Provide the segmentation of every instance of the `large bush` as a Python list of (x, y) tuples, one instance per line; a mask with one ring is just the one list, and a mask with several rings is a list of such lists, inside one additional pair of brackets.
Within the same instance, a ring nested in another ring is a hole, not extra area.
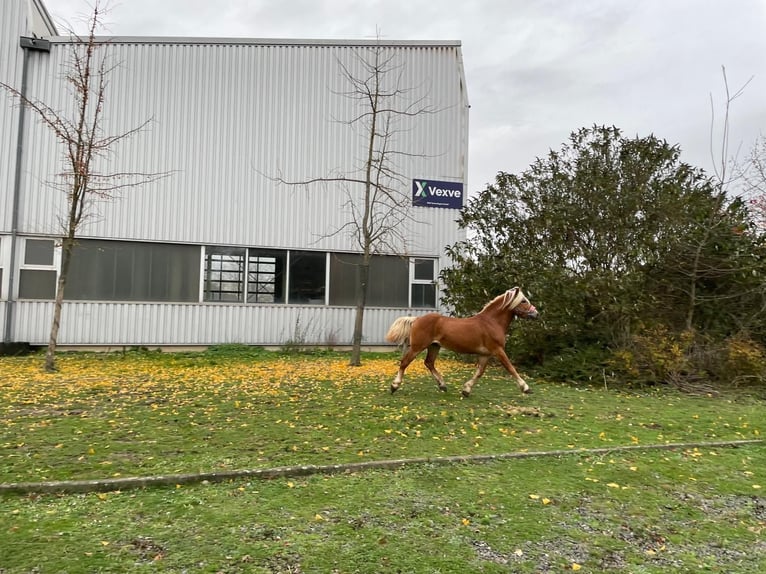
[(543, 318), (538, 325), (524, 325), (521, 336), (513, 334), (515, 354), (539, 361), (586, 346), (630, 352), (645, 325), (663, 325), (673, 337), (693, 331), (722, 341), (746, 329), (756, 345), (766, 342), (766, 251), (763, 236), (749, 219), (749, 214), (740, 201), (729, 199), (705, 173), (682, 162), (680, 149), (653, 136), (626, 138), (615, 127), (595, 127), (576, 131), (560, 149), (538, 159), (522, 174), (498, 173), (495, 183), (474, 197), (461, 213), (460, 225), (466, 229), (468, 239), (447, 248), (454, 265), (442, 273), (446, 302), (459, 315), (476, 312), (487, 300), (513, 285), (521, 285), (540, 310)]

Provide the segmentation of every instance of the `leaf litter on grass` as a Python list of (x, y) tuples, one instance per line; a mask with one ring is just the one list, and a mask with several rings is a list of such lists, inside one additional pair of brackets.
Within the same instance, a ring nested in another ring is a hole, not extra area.
[(439, 363), (452, 390), (440, 394), (421, 362), (414, 363), (400, 392), (391, 396), (387, 387), (397, 368), (398, 353), (365, 356), (362, 367), (348, 367), (346, 356), (340, 353), (317, 356), (273, 353), (173, 354), (132, 352), (105, 354), (61, 354), (58, 373), (44, 373), (40, 356), (0, 359), (0, 482), (16, 482), (194, 472), (307, 464), (322, 464), (377, 459), (498, 453), (529, 450), (571, 449), (638, 444), (755, 438), (761, 434), (757, 403), (647, 391), (611, 391), (532, 380), (536, 393), (523, 397), (500, 368), (490, 368), (468, 401), (459, 395), (460, 383), (472, 375), (473, 366), (447, 357)]

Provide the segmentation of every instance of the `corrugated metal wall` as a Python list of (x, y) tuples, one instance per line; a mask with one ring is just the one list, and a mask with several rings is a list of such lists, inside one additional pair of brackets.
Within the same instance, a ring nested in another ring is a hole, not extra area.
[[(375, 43), (138, 39), (122, 38), (101, 47), (115, 67), (110, 77), (102, 132), (109, 136), (123, 134), (150, 120), (143, 131), (115, 145), (99, 164), (103, 172), (168, 173), (155, 183), (123, 191), (113, 200), (95, 204), (80, 237), (331, 251), (359, 250), (346, 233), (333, 233), (349, 221), (348, 201), (359, 197), (360, 187), (327, 182), (305, 188), (277, 183), (276, 178), (299, 182), (310, 178), (359, 177), (366, 150), (365, 132), (348, 124), (360, 112), (345, 95), (350, 88), (340, 69), (343, 65), (356, 77), (363, 77), (361, 58), (368, 58)], [(350, 343), (355, 309), (311, 306), (83, 302), (67, 302), (64, 306), (59, 345), (199, 345), (237, 343), (276, 345), (301, 338), (313, 344)], [(401, 70), (402, 105), (421, 100), (433, 113), (403, 119), (396, 127), (397, 170), (404, 180), (400, 191), (409, 198), (412, 178), (466, 182), (468, 110), (459, 43), (398, 43), (388, 46)], [(62, 151), (49, 130), (32, 117), (25, 127), (20, 210), (20, 233), (26, 237), (60, 235), (59, 221), (65, 210), (65, 195), (52, 184), (62, 168)], [(66, 40), (53, 38), (51, 53), (30, 53), (28, 94), (71, 117), (72, 97), (62, 77), (73, 46)], [(408, 240), (400, 249), (410, 255), (438, 257), (445, 266), (444, 247), (463, 237), (455, 224), (457, 210), (414, 207), (411, 220), (401, 230)], [(53, 304), (47, 301), (15, 301), (13, 340), (40, 344), (47, 343)], [(378, 345), (396, 316), (424, 311), (376, 308), (365, 311), (365, 344)], [(9, 32), (13, 37), (9, 71), (20, 76), (18, 32), (3, 19), (3, 47)], [(9, 227), (8, 173), (2, 173), (1, 201), (3, 230)], [(15, 130), (5, 130), (14, 113), (3, 107), (2, 142), (15, 148)], [(3, 152), (0, 167), (9, 170), (16, 157)], [(22, 19), (23, 0), (13, 0), (16, 19)], [(3, 303), (0, 318), (8, 311)]]
[[(116, 146), (102, 165), (106, 170), (136, 172), (171, 172), (168, 177), (156, 183), (124, 191), (116, 201), (97, 204), (93, 218), (81, 229), (82, 236), (219, 244), (345, 250), (356, 248), (345, 234), (330, 235), (348, 221), (347, 186), (329, 182), (305, 188), (276, 184), (273, 177), (296, 181), (339, 176), (359, 177), (366, 150), (364, 136), (345, 123), (360, 112), (346, 96), (350, 86), (341, 73), (340, 62), (359, 78), (363, 73), (359, 59), (375, 46), (246, 43), (222, 44), (117, 41), (108, 46), (108, 56), (117, 67), (111, 76), (105, 111), (105, 134), (122, 134), (151, 118), (145, 131)], [(403, 45), (393, 48), (404, 72), (400, 86), (408, 90), (400, 105), (420, 99), (439, 112), (405, 119), (397, 126), (400, 149), (415, 156), (397, 158), (397, 168), (408, 184), (413, 177), (465, 181), (467, 108), (458, 46)], [(56, 233), (52, 225), (60, 211), (63, 194), (45, 187), (44, 182), (60, 170), (61, 153), (46, 127), (33, 123), (26, 136), (31, 148), (24, 158), (23, 231), (32, 234)], [(56, 41), (50, 54), (30, 69), (30, 93), (64, 110), (71, 102), (59, 78), (72, 46)], [(406, 250), (421, 253), (441, 253), (447, 236), (454, 237), (455, 211), (421, 208), (406, 235), (411, 238)]]
[[(10, 232), (11, 228), (13, 186), (16, 155), (19, 108), (6, 91), (0, 89), (0, 149), (4, 151), (0, 152), (0, 232)], [(26, 31), (26, 0), (3, 0), (2, 15), (0, 19), (0, 81), (17, 89), (21, 89), (22, 65), (23, 54), (19, 46), (19, 36)]]
[[(63, 308), (59, 343), (65, 345), (203, 345), (232, 343), (262, 345), (283, 345), (290, 342), (325, 345), (347, 345), (351, 343), (355, 311), (351, 308), (331, 308), (314, 306), (186, 304), (66, 302)], [(42, 301), (20, 301), (16, 303), (17, 340), (44, 346), (48, 341), (54, 303)], [(408, 310), (374, 308), (365, 310), (364, 345), (385, 345), (384, 336), (390, 325), (397, 317), (406, 314), (423, 314), (423, 310), (412, 313)]]

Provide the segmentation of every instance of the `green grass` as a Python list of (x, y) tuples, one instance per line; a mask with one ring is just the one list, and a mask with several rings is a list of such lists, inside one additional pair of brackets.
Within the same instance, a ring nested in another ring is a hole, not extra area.
[(393, 472), (376, 471), (340, 476), (215, 484), (86, 495), (8, 497), (3, 500), (1, 555), (3, 572), (258, 572), (326, 573), (333, 572), (565, 572), (579, 565), (583, 572), (715, 572), (760, 573), (766, 569), (766, 545), (763, 538), (766, 516), (766, 499), (753, 488), (754, 480), (762, 480), (766, 461), (766, 448), (751, 448), (631, 454), (630, 458), (578, 456), (437, 467), (428, 464)]
[[(396, 356), (370, 356), (361, 369), (347, 368), (345, 356), (329, 355), (318, 357), (216, 352), (196, 355), (172, 355), (152, 353), (65, 356), (60, 359), (61, 372), (55, 375), (39, 375), (38, 358), (0, 359), (0, 483), (197, 472), (305, 464), (322, 464), (380, 459), (500, 453), (524, 450), (573, 449), (622, 445), (759, 438), (761, 431), (763, 401), (745, 397), (723, 398), (684, 396), (661, 389), (643, 392), (615, 391), (530, 379), (535, 394), (523, 396), (499, 368), (490, 368), (469, 399), (460, 397), (459, 384), (471, 376), (472, 366), (450, 361), (442, 365), (452, 390), (441, 394), (420, 365), (393, 396), (387, 390), (396, 367)], [(536, 408), (544, 416), (508, 415), (515, 405)]]
[[(78, 495), (4, 495), (0, 501), (0, 573), (55, 572), (254, 572), (258, 573), (445, 572), (696, 572), (757, 573), (766, 571), (766, 497), (766, 447), (680, 449), (595, 455), (576, 452), (583, 448), (761, 438), (764, 400), (747, 395), (689, 396), (662, 389), (635, 391), (573, 386), (528, 376), (535, 393), (524, 397), (499, 369), (490, 368), (469, 399), (460, 398), (459, 387), (473, 367), (448, 360), (441, 365), (451, 390), (441, 394), (422, 368), (413, 368), (401, 390), (392, 396), (387, 389), (396, 368), (396, 355), (368, 355), (361, 369), (346, 368), (344, 355), (288, 356), (226, 348), (200, 354), (139, 353), (61, 356), (59, 374), (41, 374), (39, 357), (0, 358), (0, 482), (82, 479), (407, 458), (565, 449), (573, 452), (567, 456), (510, 460), (479, 465), (419, 465), (392, 471), (191, 485)], [(513, 413), (515, 405), (537, 409), (542, 417)]]

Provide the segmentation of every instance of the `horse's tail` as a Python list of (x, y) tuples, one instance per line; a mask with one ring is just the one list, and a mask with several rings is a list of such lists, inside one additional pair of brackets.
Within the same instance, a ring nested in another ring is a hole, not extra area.
[(417, 317), (411, 316), (404, 316), (396, 319), (389, 329), (385, 337), (387, 341), (392, 343), (401, 344), (408, 340), (411, 330), (413, 322), (417, 319)]

